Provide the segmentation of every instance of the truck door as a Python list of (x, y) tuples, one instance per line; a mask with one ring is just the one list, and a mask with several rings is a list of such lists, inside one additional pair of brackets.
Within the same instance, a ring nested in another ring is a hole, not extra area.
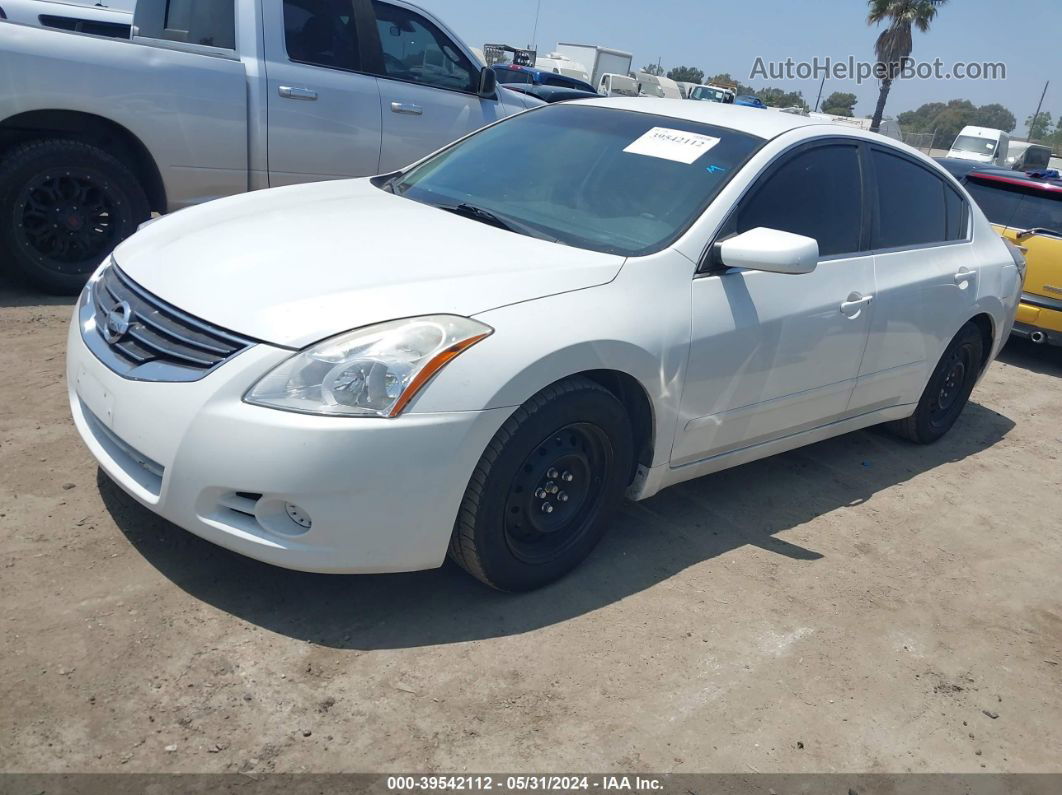
[(511, 113), (498, 99), (481, 97), (477, 94), (480, 66), (473, 63), (444, 30), (431, 19), (406, 7), (373, 0), (372, 7), (375, 14), (382, 57), (380, 88), (383, 135), (380, 170), (386, 172), (406, 165), (474, 130)]
[(363, 72), (362, 52), (351, 0), (285, 0), (281, 3), (263, 3), (267, 85), (269, 183), (271, 187), (318, 180), (372, 175), (379, 171), (381, 134), (380, 99), (377, 77)]

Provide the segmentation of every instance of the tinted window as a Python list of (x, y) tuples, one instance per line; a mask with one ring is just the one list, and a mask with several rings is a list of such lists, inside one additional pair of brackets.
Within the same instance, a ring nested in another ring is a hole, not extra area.
[(384, 73), (387, 77), (449, 89), (470, 92), (474, 91), (478, 82), (478, 71), (444, 34), (424, 18), (410, 11), (383, 3), (373, 2), (383, 54)]
[(878, 220), (874, 232), (873, 248), (889, 248), (941, 242), (948, 239), (947, 216), (943, 180), (928, 170), (904, 158), (874, 149), (872, 155), (877, 180), (878, 202)]
[(230, 0), (168, 0), (166, 10), (164, 35), (168, 39), (209, 46), (231, 49), (235, 49), (235, 30), (234, 3)]
[(1038, 188), (979, 181), (973, 177), (966, 185), (967, 189), (992, 223), (1019, 229), (1037, 228), (1050, 230), (1062, 236), (1062, 194), (1048, 192)]
[(736, 231), (740, 233), (756, 227), (766, 227), (811, 237), (818, 241), (821, 257), (857, 252), (860, 247), (862, 192), (858, 147), (846, 145), (819, 146), (797, 154), (766, 178), (739, 210)]
[(947, 240), (957, 240), (965, 238), (965, 203), (959, 193), (949, 185), (945, 184), (944, 190), (946, 217), (946, 234)]
[[(606, 108), (559, 104), (515, 116), (475, 134), (414, 168), (394, 188), (398, 194), (432, 205), (450, 207), (467, 203), (568, 245), (626, 255), (642, 254), (659, 249), (687, 228), (764, 139), (733, 130), (671, 117)], [(691, 161), (687, 162), (659, 155), (662, 151)]]
[(292, 60), (310, 64), (345, 69), (357, 69), (359, 65), (357, 44), (350, 0), (284, 0), (285, 45), (289, 56)]

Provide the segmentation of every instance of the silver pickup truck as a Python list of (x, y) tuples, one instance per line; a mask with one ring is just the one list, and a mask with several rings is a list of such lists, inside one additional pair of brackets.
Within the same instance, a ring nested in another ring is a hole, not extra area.
[(0, 259), (42, 288), (59, 292), (76, 291), (106, 254), (154, 212), (166, 212), (238, 192), (310, 181), (370, 175), (394, 170), (490, 122), (542, 103), (495, 85), (495, 76), (441, 21), (402, 0), (138, 0), (128, 41), (0, 21)]

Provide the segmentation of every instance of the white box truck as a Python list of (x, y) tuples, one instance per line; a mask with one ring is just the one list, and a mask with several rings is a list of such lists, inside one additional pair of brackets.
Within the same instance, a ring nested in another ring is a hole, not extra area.
[(589, 82), (596, 86), (600, 84), (601, 76), (607, 73), (622, 75), (628, 75), (631, 69), (632, 54), (627, 52), (601, 46), (570, 43), (558, 43), (555, 51), (573, 60), (582, 63), (589, 73)]

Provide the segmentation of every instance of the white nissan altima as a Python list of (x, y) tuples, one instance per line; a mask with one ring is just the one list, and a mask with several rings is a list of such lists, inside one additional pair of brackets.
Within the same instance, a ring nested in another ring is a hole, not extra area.
[(69, 395), (76, 427), (103, 470), (129, 494), (166, 519), (225, 548), (280, 566), (316, 572), (379, 572), (436, 568), (449, 555), (477, 578), (498, 588), (517, 591), (541, 585), (572, 569), (598, 542), (619, 499), (645, 499), (668, 485), (884, 421), (910, 440), (929, 444), (949, 430), (1010, 331), (1025, 269), (959, 184), (927, 157), (883, 137), (786, 114), (708, 103), (653, 99), (606, 99), (546, 106), (487, 127), (402, 171), (379, 177), (276, 189), (215, 201), (156, 221), (122, 244), (93, 277), (79, 301), (68, 344)]

